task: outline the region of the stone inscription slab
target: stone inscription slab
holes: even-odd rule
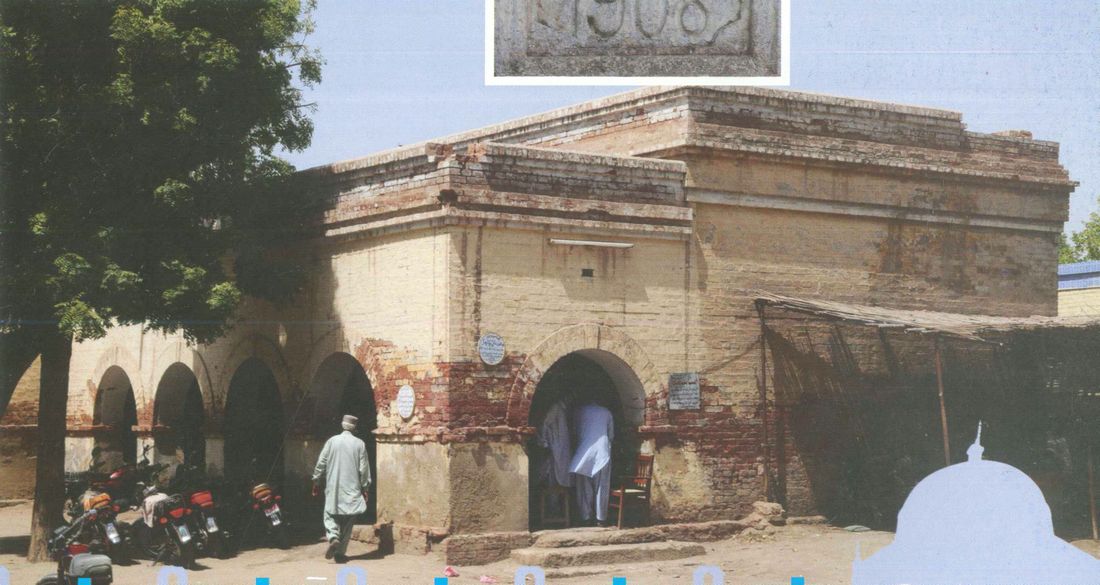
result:
[[[744,55],[748,52],[751,3],[744,0],[532,0],[528,17],[528,35],[527,54],[537,56],[560,55]]]
[[[412,416],[415,405],[415,393],[412,387],[408,385],[403,385],[398,391],[396,403],[397,411],[400,417],[407,420]]]
[[[478,343],[478,351],[480,359],[487,365],[499,365],[503,360],[505,352],[505,346],[503,338],[497,334],[493,333],[486,333],[479,338]]]
[[[697,77],[701,76],[764,77],[779,75],[781,0],[494,0],[494,46],[493,77],[522,76],[591,77],[619,76],[644,77]]]
[[[669,390],[669,410],[698,410],[701,406],[701,401],[699,379],[698,373],[670,373],[668,386]]]

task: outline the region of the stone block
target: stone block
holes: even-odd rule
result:
[[[496,76],[739,76],[778,76],[780,67],[780,0],[495,0],[494,72]]]
[[[462,566],[487,564],[508,558],[511,551],[517,549],[525,548],[531,545],[531,534],[525,531],[464,535],[456,535],[448,537],[440,543],[445,561],[449,564]]]

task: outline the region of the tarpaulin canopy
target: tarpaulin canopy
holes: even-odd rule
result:
[[[970,340],[988,342],[998,335],[1025,331],[1100,328],[1100,316],[1045,316],[1013,317],[890,308],[825,300],[798,298],[757,291],[755,295],[757,304],[814,315],[826,319],[843,321],[875,327],[924,334],[936,334]]]

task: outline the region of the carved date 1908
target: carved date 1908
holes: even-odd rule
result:
[[[601,52],[624,54],[740,54],[746,51],[748,40],[749,5],[743,0],[536,0],[533,4],[528,50],[529,54],[595,54]]]

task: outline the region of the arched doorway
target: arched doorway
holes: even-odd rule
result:
[[[373,480],[370,489],[370,495],[365,520],[372,523],[377,519],[377,484],[376,440],[373,432],[377,425],[377,415],[372,386],[361,364],[351,355],[344,353],[335,353],[326,358],[317,369],[311,384],[311,392],[315,400],[311,429],[314,437],[323,440],[342,432],[341,421],[345,413],[358,417],[359,423],[355,433],[366,445]]]
[[[178,464],[205,468],[205,439],[203,434],[204,406],[198,380],[189,367],[177,361],[166,370],[157,387],[154,404],[154,431],[157,461],[168,464],[171,473]]]
[[[232,377],[227,395],[223,425],[225,478],[230,485],[237,485],[268,481],[281,482],[283,474],[284,411],[276,379],[270,369],[258,358],[249,358],[242,363]]]
[[[123,369],[117,366],[112,366],[104,372],[97,388],[94,409],[93,422],[98,428],[95,434],[96,449],[94,463],[99,471],[108,472],[126,463],[135,463],[137,458],[137,438],[133,427],[137,425],[136,404],[130,379]]]
[[[614,417],[614,437],[612,445],[612,478],[632,473],[641,442],[636,429],[644,422],[644,390],[640,381],[628,365],[615,355],[603,350],[586,349],[570,353],[555,361],[541,378],[532,397],[527,423],[537,429],[541,428],[548,412],[555,403],[566,401],[570,430],[572,430],[574,408],[589,402],[595,402],[607,407]],[[528,449],[529,470],[530,524],[531,531],[546,528],[542,516],[542,497],[548,485],[545,476],[549,452],[533,444]],[[571,522],[574,526],[580,518],[573,504]],[[569,490],[569,497],[573,498],[573,490]],[[553,508],[557,503],[553,502],[548,505]]]

